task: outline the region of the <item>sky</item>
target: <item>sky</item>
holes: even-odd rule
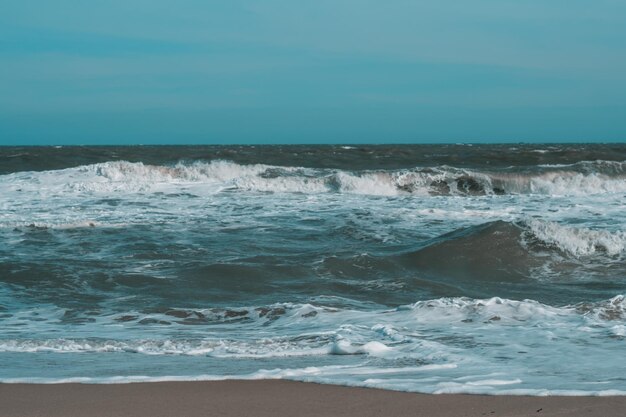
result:
[[[308,0],[178,0],[111,0],[95,1],[0,0],[0,145],[88,144],[387,143],[488,142],[591,142],[626,141],[626,2],[622,0]]]

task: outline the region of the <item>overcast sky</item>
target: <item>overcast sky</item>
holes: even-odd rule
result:
[[[0,144],[213,143],[341,143],[569,141],[626,141],[626,0],[383,0],[271,0],[241,1],[193,0],[53,1],[3,0],[0,4]]]

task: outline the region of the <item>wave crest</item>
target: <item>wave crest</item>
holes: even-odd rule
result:
[[[626,163],[604,161],[586,162],[565,166],[552,166],[534,167],[531,171],[510,169],[503,171],[484,172],[445,166],[396,170],[374,170],[352,171],[330,169],[278,166],[258,164],[244,165],[222,160],[207,162],[179,163],[172,166],[149,165],[138,162],[114,161],[55,171],[16,173],[3,176],[5,185],[17,190],[37,190],[43,186],[54,191],[101,192],[142,192],[155,190],[168,185],[195,184],[203,185],[209,192],[216,192],[226,189],[265,192],[325,193],[329,192],[386,196],[407,195],[431,196],[448,195],[466,196],[471,195],[526,194],[571,195],[626,192]]]
[[[560,225],[557,223],[533,219],[525,222],[527,229],[527,236],[539,240],[549,246],[555,247],[561,251],[570,255],[577,257],[590,255],[598,253],[602,253],[612,256],[621,254],[626,248],[626,233],[622,232],[597,231],[586,228],[578,228]]]
[[[516,222],[495,221],[456,230],[433,239],[417,250],[398,256],[401,262],[440,283],[443,278],[446,283],[463,288],[475,288],[483,294],[495,294],[486,290],[492,285],[496,294],[502,294],[502,283],[518,283],[537,279],[542,280],[593,281],[598,277],[605,281],[615,278],[620,279],[626,266],[623,262],[623,255],[626,251],[626,233],[619,231],[612,232],[563,225],[536,219]]]

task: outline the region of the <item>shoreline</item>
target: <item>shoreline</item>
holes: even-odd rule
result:
[[[215,381],[141,382],[118,384],[86,384],[74,383],[42,384],[0,383],[0,414],[4,417],[111,417],[120,416],[135,417],[186,416],[253,416],[257,417],[308,416],[415,416],[443,417],[472,416],[574,416],[601,417],[621,415],[626,407],[626,396],[549,396],[545,397],[461,394],[423,394],[282,380],[227,380]]]

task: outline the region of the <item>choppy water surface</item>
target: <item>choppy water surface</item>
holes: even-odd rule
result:
[[[626,145],[440,146],[100,147],[0,148],[0,381],[62,381],[111,382],[169,379],[283,378],[424,392],[626,394],[626,311]]]

